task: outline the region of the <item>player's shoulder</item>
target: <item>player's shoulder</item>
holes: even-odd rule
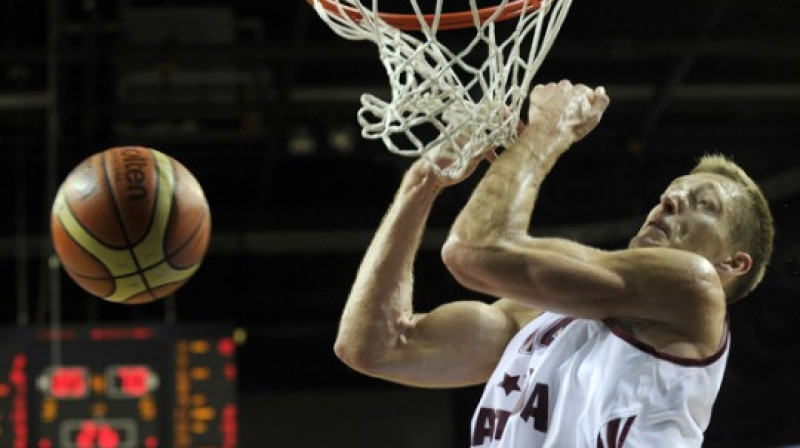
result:
[[[603,262],[607,268],[619,276],[625,285],[620,292],[627,298],[625,312],[608,317],[638,323],[640,327],[648,327],[645,333],[651,336],[657,334],[656,340],[680,340],[682,344],[700,347],[703,353],[715,349],[720,339],[727,311],[726,297],[721,277],[714,265],[704,256],[685,250],[662,247],[648,247],[621,250],[607,253]]]

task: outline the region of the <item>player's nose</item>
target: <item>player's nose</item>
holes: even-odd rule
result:
[[[661,197],[661,203],[664,211],[669,214],[677,214],[683,211],[687,203],[686,193],[681,191],[674,191],[672,192],[664,193]]]

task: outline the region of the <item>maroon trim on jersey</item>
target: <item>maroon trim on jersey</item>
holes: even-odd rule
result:
[[[636,348],[661,359],[680,365],[690,367],[705,367],[715,362],[724,354],[728,347],[730,334],[726,317],[723,339],[717,351],[708,357],[699,359],[682,357],[669,354],[658,350],[646,343],[636,338],[617,321],[613,319],[606,319],[603,321],[613,334]]]

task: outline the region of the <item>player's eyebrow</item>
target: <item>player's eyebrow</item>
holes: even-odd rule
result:
[[[682,176],[676,178],[671,182],[667,185],[666,190],[668,190],[672,188],[679,187],[686,177],[687,176]]]

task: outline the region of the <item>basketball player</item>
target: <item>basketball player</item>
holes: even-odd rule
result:
[[[671,182],[625,250],[604,251],[563,239],[531,237],[528,226],[541,183],[560,155],[597,125],[609,101],[603,88],[592,89],[565,81],[535,87],[530,96],[529,122],[517,141],[496,158],[456,220],[442,252],[447,267],[463,286],[500,299],[491,304],[465,301],[447,303],[426,314],[414,313],[412,305],[413,282],[412,265],[429,211],[440,190],[461,180],[440,177],[421,159],[406,174],[394,200],[365,255],[343,313],[335,349],[341,360],[360,372],[399,383],[424,387],[449,387],[486,383],[484,393],[472,420],[471,445],[482,447],[620,448],[625,447],[700,447],[722,379],[729,347],[726,307],[749,293],[760,282],[772,249],[773,224],[767,203],[756,185],[740,168],[722,156],[705,156],[692,172]],[[615,201],[614,197],[596,197],[597,201]]]

